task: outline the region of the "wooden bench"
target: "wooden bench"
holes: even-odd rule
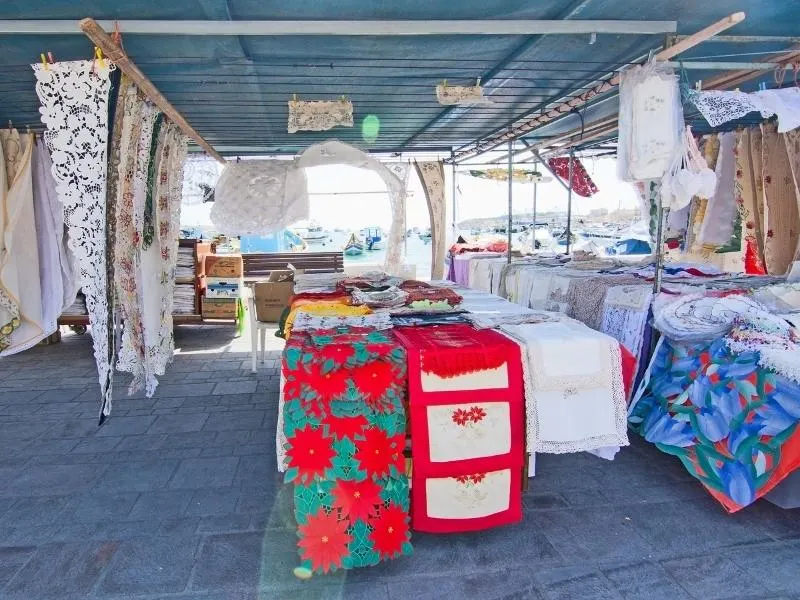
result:
[[[336,252],[281,253],[247,253],[242,255],[244,266],[244,277],[248,279],[267,278],[272,271],[287,269],[290,263],[294,268],[310,273],[328,273],[344,271],[344,255],[342,251]]]

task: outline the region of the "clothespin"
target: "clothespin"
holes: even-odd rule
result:
[[[122,42],[121,33],[119,27],[119,21],[115,19],[114,24],[114,30],[111,36],[113,41],[121,48],[122,46]]]
[[[697,92],[701,92],[702,90],[702,80],[699,80],[695,82],[695,89]]]
[[[54,64],[56,61],[54,59],[52,52],[48,51],[47,53],[48,63],[50,64]]]
[[[13,130],[14,129],[12,121],[9,118],[8,125],[9,130]]]
[[[48,69],[49,71],[48,63],[44,53],[41,53],[40,56],[42,64],[43,69],[47,71]]]
[[[296,92],[295,94],[293,94],[292,100],[295,102],[299,101],[298,100]]]
[[[95,61],[99,62],[100,67],[103,69],[105,68],[105,59],[104,59],[102,50],[99,47],[95,46],[94,53],[95,51]]]
[[[762,82],[764,81],[760,82],[758,87],[759,91],[766,91],[767,89],[767,87],[766,82]]]
[[[480,87],[481,83],[481,79],[479,76],[476,81],[476,87]]]

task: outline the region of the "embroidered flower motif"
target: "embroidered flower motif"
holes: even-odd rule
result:
[[[356,442],[357,449],[354,458],[359,462],[360,468],[366,471],[369,477],[385,477],[391,475],[391,465],[399,472],[404,472],[405,462],[403,455],[403,450],[405,443],[405,436],[401,434],[389,437],[384,430],[377,428],[369,428],[364,431],[364,440]]]
[[[322,427],[314,428],[310,424],[301,429],[297,430],[293,437],[286,439],[290,447],[287,451],[287,468],[296,468],[302,481],[310,480],[318,476],[323,477],[326,470],[332,467],[332,460],[336,453],[332,447],[332,440],[324,435]]]
[[[470,486],[476,485],[482,482],[486,477],[486,473],[478,473],[470,475],[463,475],[455,477],[456,481],[463,485]]]
[[[338,511],[332,511],[329,515],[323,509],[317,514],[308,516],[306,523],[297,527],[301,536],[298,546],[301,550],[301,559],[311,561],[312,569],[326,573],[333,569],[341,568],[343,558],[349,554],[348,546],[353,540],[352,536],[347,533],[348,521],[338,520]]]
[[[754,229],[754,222],[751,221],[747,221],[745,225],[747,229]]]
[[[771,229],[767,231],[767,236],[768,238],[772,238],[774,235],[773,229],[772,231]]]
[[[451,417],[454,423],[460,426],[465,426],[469,421],[471,417],[471,412],[463,409],[458,409],[454,410]]]
[[[328,427],[328,434],[341,440],[346,437],[353,441],[357,435],[361,435],[363,431],[368,425],[368,421],[364,415],[357,415],[349,417],[338,417],[328,413],[322,420],[322,424]]]
[[[380,516],[376,519],[371,520],[372,531],[369,538],[382,559],[395,557],[402,553],[403,547],[409,540],[409,529],[407,513],[398,504],[392,503],[381,511]]]
[[[396,386],[398,377],[395,370],[391,363],[380,361],[376,361],[361,369],[359,369],[355,378],[355,386],[365,401],[371,409],[381,412],[386,412],[388,408],[387,403],[385,400],[388,391]]]
[[[343,517],[350,521],[361,520],[367,521],[371,517],[376,516],[378,512],[376,507],[383,504],[380,495],[382,488],[370,478],[360,482],[339,480],[332,491],[333,507],[341,509]]]
[[[485,479],[486,475],[485,473],[479,473],[471,476],[470,475],[470,479],[473,484],[477,484],[481,482]]]
[[[772,180],[770,175],[768,175],[764,177],[764,182],[767,184],[771,184],[771,182]]]
[[[470,414],[470,420],[474,423],[478,423],[486,417],[486,412],[481,408],[477,406],[472,406],[469,412]]]

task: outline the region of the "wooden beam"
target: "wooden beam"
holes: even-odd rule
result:
[[[455,153],[454,160],[458,161],[490,150],[517,138],[561,117],[586,104],[595,97],[606,93],[619,85],[621,79],[620,74],[616,74],[606,81],[579,95],[561,102],[545,113],[525,121],[506,132],[500,132],[476,144],[472,147]],[[742,22],[745,18],[745,12],[738,12],[730,15],[662,50],[654,56],[655,60],[668,61],[677,55],[706,41],[710,38]]]
[[[155,105],[189,137],[211,156],[221,163],[226,163],[224,159],[188,122],[181,114],[161,93],[157,88],[142,72],[105,30],[93,18],[87,18],[80,21],[80,28],[104,54],[107,58],[115,63],[121,70]]]

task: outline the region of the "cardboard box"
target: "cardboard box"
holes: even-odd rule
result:
[[[205,295],[208,298],[240,298],[242,295],[242,291],[244,283],[242,278],[227,278],[205,277],[205,282],[207,287]]]
[[[203,272],[206,277],[235,278],[239,278],[243,277],[243,260],[241,255],[237,254],[222,255],[212,254],[208,254],[204,256],[204,265]]]
[[[277,322],[294,292],[294,270],[272,271],[269,278],[266,282],[258,282],[253,285],[253,294],[256,310],[257,320],[263,322]]]
[[[237,300],[226,298],[210,298],[202,297],[202,317],[208,319],[235,319],[237,315]]]

